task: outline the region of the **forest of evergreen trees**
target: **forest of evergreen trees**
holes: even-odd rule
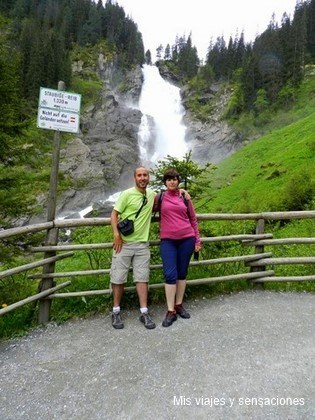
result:
[[[69,55],[71,49],[76,43],[80,46],[94,45],[101,39],[106,39],[109,50],[119,57],[119,64],[126,67],[144,62],[144,49],[141,35],[138,31],[136,24],[126,16],[123,8],[107,0],[104,7],[101,0],[97,2],[90,0],[2,0],[0,4],[0,13],[11,20],[10,33],[11,49],[13,45],[19,50],[20,58],[20,66],[21,84],[23,96],[27,98],[33,98],[38,96],[38,86],[56,87],[58,80],[64,80],[69,87],[71,76],[71,65]]]
[[[164,48],[161,44],[157,49],[157,57],[164,62],[181,77],[188,81],[198,74],[197,81],[197,88],[207,90],[215,80],[227,81],[233,84],[234,93],[229,110],[229,116],[238,116],[243,112],[253,111],[259,113],[272,105],[283,106],[292,101],[294,94],[294,89],[298,87],[304,76],[305,65],[315,63],[315,0],[297,1],[294,15],[292,19],[284,12],[280,26],[275,22],[273,17],[267,29],[261,34],[257,36],[254,42],[244,43],[244,33],[231,37],[227,44],[223,36],[210,43],[205,66],[200,66],[196,48],[192,46],[191,36],[187,41],[183,38],[177,38],[172,48],[169,44]],[[146,60],[149,57],[146,52]]]
[[[40,86],[56,88],[59,80],[63,80],[67,86],[71,86],[71,68],[70,51],[75,46],[93,46],[103,38],[106,42],[107,51],[116,57],[117,65],[125,69],[144,62],[144,50],[142,36],[134,22],[126,16],[123,8],[107,0],[105,7],[101,0],[97,2],[90,0],[0,0],[0,106],[1,110],[0,121],[0,159],[4,161],[11,156],[10,138],[17,135],[27,118],[25,111],[32,111],[37,105]]]
[[[25,199],[19,201],[24,204],[17,207],[7,191],[18,186],[19,174],[9,171],[16,163],[26,158],[23,135],[25,129],[35,117],[40,86],[55,88],[61,79],[71,89],[71,52],[75,49],[94,46],[101,41],[106,47],[106,52],[120,68],[125,69],[151,62],[151,51],[144,52],[142,37],[135,22],[125,14],[124,9],[113,1],[89,0],[0,0],[0,181],[0,221],[11,215],[17,216],[27,205]],[[222,36],[210,43],[206,62],[201,64],[191,38],[177,37],[173,46],[157,46],[157,58],[171,69],[184,84],[188,84],[198,97],[210,90],[212,82],[219,80],[229,83],[234,87],[227,114],[230,118],[238,118],[244,111],[259,115],[265,111],[288,105],[294,100],[294,92],[303,79],[306,66],[315,62],[315,0],[298,0],[293,18],[284,14],[280,26],[272,19],[268,28],[251,43],[244,43],[244,34],[237,35],[226,42]]]

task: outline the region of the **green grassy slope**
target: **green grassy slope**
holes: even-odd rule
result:
[[[284,201],[289,193],[289,186],[299,179],[301,184],[315,182],[315,115],[311,115],[286,127],[275,131],[249,144],[220,163],[210,182],[211,186],[204,194],[197,207],[198,212],[242,212],[275,211],[286,210]],[[209,196],[213,197],[210,201]]]

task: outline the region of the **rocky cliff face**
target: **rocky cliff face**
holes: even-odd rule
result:
[[[184,118],[184,122],[187,127],[186,135],[187,139],[190,143],[192,151],[192,159],[202,165],[208,162],[215,163],[219,162],[231,154],[241,146],[242,140],[238,134],[234,130],[223,118],[224,113],[228,102],[230,98],[230,91],[225,89],[218,83],[212,85],[207,94],[203,97],[199,98],[199,101],[203,101],[212,104],[212,111],[205,122],[197,119],[187,110]],[[184,107],[189,94],[186,89],[181,90]]]
[[[137,104],[141,91],[142,81],[142,72],[140,67],[125,75],[121,75],[124,81],[125,92],[121,92],[113,78],[117,78],[117,71],[112,63],[106,63],[103,56],[99,56],[97,70],[104,83],[98,102],[85,111],[81,118],[81,133],[67,144],[66,148],[61,151],[60,170],[71,177],[78,188],[68,191],[61,196],[58,202],[58,215],[66,215],[77,212],[91,205],[102,208],[102,201],[112,193],[133,185],[133,170],[139,164],[138,129],[141,122],[141,112],[132,104]],[[76,64],[75,71],[84,72],[84,67]]]

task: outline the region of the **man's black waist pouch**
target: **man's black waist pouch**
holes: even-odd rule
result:
[[[129,219],[125,219],[121,221],[120,221],[117,226],[119,231],[125,236],[127,236],[133,233],[134,231],[134,221]]]

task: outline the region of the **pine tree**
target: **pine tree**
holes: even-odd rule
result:
[[[39,89],[45,79],[45,62],[44,64],[45,47],[43,41],[43,36],[35,19],[29,19],[24,21],[21,37],[22,70],[23,78],[23,86],[25,97],[29,99],[34,99],[38,97]]]
[[[156,56],[159,61],[162,57],[163,49],[164,49],[162,44],[160,44],[156,49]]]
[[[62,40],[65,49],[68,51],[70,50],[71,46],[74,41],[74,35],[71,29],[73,25],[72,22],[72,18],[71,11],[70,7],[68,3],[66,3],[63,9],[63,11],[61,21],[58,27],[59,27],[59,35]]]
[[[15,18],[19,20],[21,20],[26,17],[29,17],[30,11],[30,4],[29,0],[17,0],[15,3],[15,4],[11,13],[13,18]]]
[[[89,17],[81,29],[78,34],[78,41],[80,45],[84,46],[89,44],[94,45],[100,40],[102,33],[102,17],[98,8],[92,5],[89,12]]]
[[[178,59],[178,49],[177,45],[174,45],[172,48],[172,61],[175,63],[177,63]]]
[[[82,28],[89,18],[89,13],[93,3],[89,0],[70,0],[69,2],[71,14],[72,19],[71,20],[72,25],[71,30],[73,41],[76,42],[78,41],[79,34]]]
[[[190,79],[197,74],[199,65],[199,61],[196,48],[192,46],[191,34],[189,36],[186,43],[181,46],[178,57],[178,66],[181,73],[183,77]]]
[[[145,56],[146,64],[150,65],[152,64],[151,51],[148,49],[145,54]]]
[[[165,48],[164,56],[164,60],[170,60],[171,58],[171,49],[169,44],[167,44]]]
[[[17,149],[16,147],[19,134],[21,134],[23,126],[22,121],[22,107],[24,104],[21,98],[19,70],[20,66],[20,58],[18,53],[15,49],[11,47],[5,37],[0,35],[0,110],[0,162],[6,163],[13,159]]]
[[[292,23],[292,40],[293,44],[292,55],[292,73],[291,80],[294,86],[298,86],[302,79],[304,74],[305,58],[306,49],[307,43],[307,22],[306,5],[302,2],[296,4],[293,22]]]
[[[310,57],[311,57],[310,61],[315,61],[315,0],[311,0],[309,7],[308,16],[308,49],[310,53]]]
[[[3,15],[8,15],[11,8],[11,5],[12,1],[10,0],[1,0],[0,5],[0,13],[5,14]]]
[[[225,61],[225,57],[227,53],[227,51],[226,44],[223,36],[217,38],[216,42],[213,46],[211,41],[208,51],[207,58],[207,64],[210,64],[214,70],[215,75],[217,79],[226,75]]]

